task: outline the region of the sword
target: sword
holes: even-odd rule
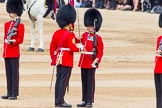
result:
[[[50,91],[51,91],[52,86],[53,82],[53,78],[55,70],[59,63],[62,55],[63,55],[63,50],[61,50],[60,54],[59,52],[58,61],[56,58],[57,61],[55,66],[53,66],[53,70],[51,78]]]
[[[78,29],[80,42],[81,45],[81,37],[80,32],[80,28],[79,15],[79,11],[77,7],[77,9],[78,21]]]
[[[51,79],[50,90],[51,91],[53,79],[54,74],[56,66],[53,66],[53,70]]]

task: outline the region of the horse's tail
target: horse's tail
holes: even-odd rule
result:
[[[35,0],[33,3],[29,8],[28,13],[30,20],[35,21],[36,21],[36,18],[34,17],[30,14],[31,8],[36,2]],[[34,24],[34,29],[35,27],[35,22]]]

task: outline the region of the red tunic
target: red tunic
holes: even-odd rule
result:
[[[156,56],[155,59],[155,66],[154,73],[157,74],[162,74],[162,57]],[[158,50],[159,44],[162,38],[162,36],[159,36],[157,39],[156,52]]]
[[[6,44],[4,41],[3,52],[3,57],[6,58],[11,58],[20,57],[20,52],[19,43],[20,45],[23,41],[24,37],[24,26],[21,22],[18,26],[17,33],[16,35],[11,37],[11,39],[15,39],[17,41],[15,42],[14,43],[10,45],[11,44]],[[15,22],[12,22],[10,21],[4,24],[4,40],[7,39],[8,35],[7,37],[8,30],[12,28]]]
[[[60,64],[64,66],[73,67],[73,52],[79,52],[80,49],[76,47],[75,41],[75,37],[74,33],[69,31],[66,29],[60,29],[56,31],[53,36],[50,44],[50,55],[52,60],[54,56],[54,53],[61,43],[62,40],[63,42],[61,48],[70,49],[68,50],[64,50],[62,51],[62,55],[59,61],[59,65]],[[55,63],[52,65],[55,65],[57,60],[59,59],[57,59],[51,62]],[[59,55],[61,51],[59,49],[59,54],[57,56]],[[63,35],[63,39],[62,37]]]
[[[82,36],[82,37],[81,41],[84,46],[85,46],[85,50],[88,52],[92,52],[93,46],[93,38],[94,34],[90,34],[87,32],[85,32]],[[91,64],[92,64],[94,60],[91,56],[93,55],[90,54],[81,54],[79,63],[79,67],[84,68],[92,68]],[[98,63],[102,62],[101,61],[101,59],[103,55],[103,49],[104,49],[102,40],[101,36],[100,36],[96,34],[97,38],[97,54],[96,58],[99,58]]]

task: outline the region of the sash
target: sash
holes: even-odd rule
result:
[[[58,47],[57,47],[57,49],[54,51],[54,55],[52,59],[51,65],[56,65],[57,66],[59,64],[60,58],[59,56],[61,56],[61,53],[59,53],[60,48],[62,47],[64,41],[64,39],[67,33],[69,32],[67,31],[63,34],[63,36],[61,37],[61,41]],[[59,59],[57,60],[57,59]],[[58,54],[59,54],[59,55]],[[56,62],[57,61],[57,62]]]

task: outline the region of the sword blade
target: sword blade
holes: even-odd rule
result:
[[[50,90],[50,92],[52,87],[53,81],[54,72],[56,67],[57,66],[53,66],[53,70],[51,78]]]

